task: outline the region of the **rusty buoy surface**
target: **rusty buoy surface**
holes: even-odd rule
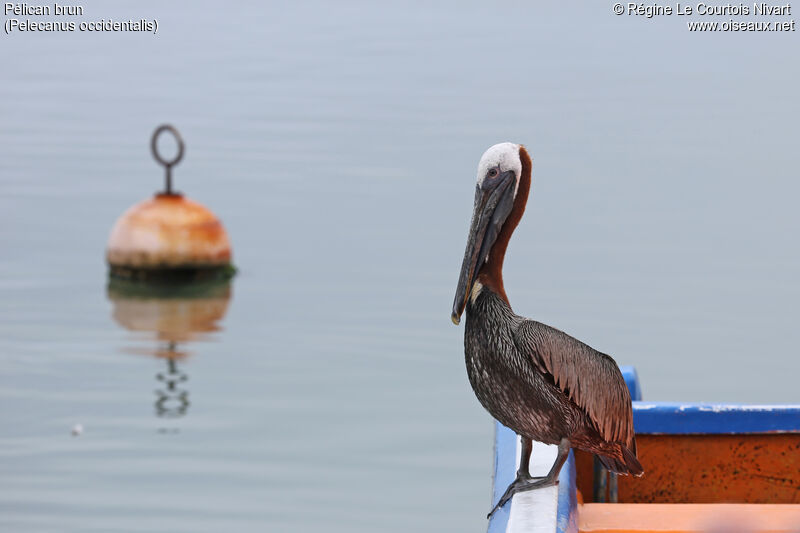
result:
[[[172,126],[164,125],[156,130],[150,143],[155,159],[166,168],[166,188],[152,198],[137,204],[125,211],[112,228],[107,247],[106,257],[112,278],[150,282],[175,282],[230,278],[234,272],[230,242],[222,223],[209,209],[172,190],[171,168],[181,160],[184,149],[181,137]],[[178,153],[172,161],[165,160],[159,155],[156,144],[157,137],[164,131],[172,132],[178,142]]]

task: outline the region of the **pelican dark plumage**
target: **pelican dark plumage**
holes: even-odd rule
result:
[[[452,321],[458,326],[462,314],[466,309],[465,354],[468,377],[477,398],[494,418],[520,435],[522,441],[520,466],[516,477],[488,516],[506,503],[515,493],[555,484],[560,471],[572,447],[594,453],[609,471],[620,474],[642,475],[643,469],[637,458],[630,395],[619,368],[612,358],[554,328],[517,315],[512,310],[503,286],[502,269],[507,245],[524,212],[531,184],[531,160],[524,146],[511,143],[493,145],[484,154],[479,163],[473,216],[452,312]],[[558,456],[547,476],[533,479],[528,472],[533,440],[558,446]]]

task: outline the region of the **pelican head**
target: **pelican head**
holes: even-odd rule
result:
[[[469,295],[477,278],[478,271],[488,261],[490,253],[505,222],[514,207],[523,171],[523,157],[531,163],[522,145],[505,142],[490,147],[483,155],[478,165],[476,190],[474,208],[465,251],[451,316],[452,321],[458,326]]]

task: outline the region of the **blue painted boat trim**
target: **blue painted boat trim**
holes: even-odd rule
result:
[[[623,377],[630,392],[632,401],[638,401],[642,400],[642,396],[640,383],[636,369],[632,366],[620,366]]]
[[[661,402],[642,402],[641,386],[635,366],[621,366],[620,369],[634,401],[633,406],[634,426],[637,434],[748,434],[771,433],[800,433],[800,405],[759,405]]]
[[[516,473],[517,435],[510,429],[495,421],[495,446],[493,491],[492,506],[498,501],[509,484],[514,480]],[[578,533],[577,508],[576,472],[574,455],[571,451],[569,456],[563,467],[559,476],[557,519],[555,531],[559,533]],[[510,513],[511,505],[507,504],[493,515],[489,522],[487,533],[505,533],[507,528]]]
[[[509,484],[513,481],[516,475],[516,447],[517,435],[510,429],[495,421],[494,474],[491,508],[500,498]],[[507,504],[493,515],[489,522],[487,533],[505,533],[510,513],[511,505]]]
[[[634,427],[637,434],[747,434],[770,433],[800,433],[800,405],[761,405],[655,402],[633,402]]]
[[[559,476],[557,520],[557,527],[556,531],[559,533],[578,533],[577,500],[576,477],[576,468],[573,450],[571,450],[569,456],[562,469]]]

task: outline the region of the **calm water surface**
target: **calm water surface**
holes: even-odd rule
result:
[[[218,3],[84,2],[85,20],[158,18],[159,34],[3,34],[0,115],[0,525],[2,531],[323,531],[330,532],[483,531],[489,503],[492,425],[469,388],[463,365],[462,329],[450,325],[449,315],[472,205],[474,170],[485,147],[505,139],[526,143],[534,157],[534,195],[506,260],[506,287],[516,311],[554,325],[639,369],[646,399],[797,403],[799,270],[797,157],[800,75],[796,34],[689,34],[680,18],[642,19],[612,16],[609,5],[594,2],[567,8],[510,2],[499,6],[312,2],[279,8],[248,1],[225,7]],[[150,132],[165,120],[179,126],[188,145],[185,160],[174,170],[177,188],[213,208],[228,227],[240,273],[228,291],[205,300],[149,301],[108,293],[103,253],[110,226],[123,210],[161,187],[162,174],[147,152]],[[164,315],[193,316],[190,332]],[[80,422],[85,432],[73,438],[69,430]]]

